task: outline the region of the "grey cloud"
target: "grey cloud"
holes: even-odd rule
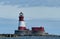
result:
[[[25,7],[38,6],[45,6],[49,7],[47,6],[52,7],[60,7],[60,0],[0,0],[0,3],[4,2],[3,3],[2,5],[9,5],[16,6],[16,5],[20,7]]]

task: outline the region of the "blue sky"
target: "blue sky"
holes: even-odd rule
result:
[[[2,18],[8,19],[8,20],[11,19],[11,20],[14,19],[14,20],[18,20],[18,14],[19,14],[19,12],[21,12],[22,11],[24,13],[24,16],[25,16],[25,20],[37,20],[38,19],[40,20],[40,19],[52,20],[53,21],[54,19],[55,23],[53,22],[53,24],[56,24],[56,21],[60,21],[60,0],[0,0],[0,20]],[[8,33],[12,33],[12,31],[11,30],[15,30],[13,29],[14,28],[14,26],[11,28],[11,30],[10,30],[10,27],[9,30],[7,30],[8,27],[4,29],[2,28],[2,25],[1,27],[3,30],[6,30],[6,32],[5,33],[7,33],[8,32]],[[60,27],[60,26],[57,27],[57,25],[59,25],[60,24],[60,22],[57,22],[57,25],[53,25],[56,26],[54,29],[56,29],[56,27],[57,27],[57,30],[59,30],[59,28],[58,27]],[[47,30],[49,33],[52,33],[53,32],[53,33],[56,33],[56,31],[55,32],[53,32],[54,30],[50,32],[49,30]],[[11,23],[8,24],[5,24],[6,26],[12,23],[13,26],[14,22],[12,23],[12,20]],[[50,27],[53,26],[52,24],[49,24],[49,25],[52,25],[48,27]],[[43,24],[40,24],[46,26],[46,25],[44,25],[44,21]],[[6,21],[3,23],[3,21],[2,22],[3,25]],[[37,22],[39,27],[39,23],[41,23],[39,22],[39,23]],[[32,26],[34,25],[28,24]],[[59,31],[57,31],[57,35]],[[50,21],[48,21],[50,23]],[[9,32],[9,30],[11,31]],[[2,33],[1,31],[0,33]],[[10,22],[8,21],[8,22]],[[15,28],[16,29],[16,27]],[[1,22],[1,21],[0,21]],[[16,22],[15,23],[16,23]],[[30,23],[30,22],[29,23]],[[52,23],[52,22],[51,22]],[[1,23],[0,24],[1,24]],[[48,24],[48,23],[47,24]],[[16,26],[16,25],[15,25]],[[35,25],[34,26],[35,26]],[[36,25],[37,26],[37,25]],[[49,28],[50,29],[50,28]],[[2,31],[2,30],[1,30]]]

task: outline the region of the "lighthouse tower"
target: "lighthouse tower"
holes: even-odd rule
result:
[[[20,12],[19,15],[19,19],[18,30],[15,30],[15,34],[22,35],[28,34],[25,32],[27,32],[26,25],[25,27],[24,17],[22,12]]]
[[[19,15],[19,21],[18,30],[26,30],[25,22],[24,21],[24,17],[22,12],[20,12]]]

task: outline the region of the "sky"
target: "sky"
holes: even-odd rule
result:
[[[42,20],[42,19],[46,19],[46,20],[52,20],[52,21],[55,20],[55,21],[60,21],[60,0],[0,0],[0,20],[1,18],[4,18],[9,20],[10,19],[18,20],[18,17],[20,12],[23,12],[25,17],[25,20],[38,20],[39,19],[40,20],[40,19]],[[49,32],[50,34],[51,32],[56,33],[56,31],[54,32],[53,31]],[[57,24],[60,24],[60,22],[57,22]],[[57,27],[57,25],[53,25]],[[12,33],[12,31],[10,31],[10,33]],[[9,31],[9,30],[8,30],[5,28],[6,30]],[[53,22],[53,24],[56,24]],[[5,24],[7,26],[8,24]],[[59,25],[58,27],[60,27]],[[57,28],[59,30],[59,28]],[[3,24],[3,21],[2,24]],[[14,21],[13,24],[14,24]],[[56,28],[53,28],[56,29]],[[59,31],[57,33],[59,32],[60,33]],[[0,32],[3,33],[3,32]],[[38,26],[36,25],[36,26]],[[3,31],[1,30],[1,31]],[[1,21],[0,21],[1,22]],[[9,21],[8,21],[9,22]],[[4,22],[5,23],[5,22]],[[40,23],[40,22],[39,22]],[[44,23],[44,22],[43,22]],[[52,22],[51,22],[52,23]],[[1,23],[0,24],[1,24]],[[9,24],[10,24],[10,23]],[[32,26],[32,25],[31,25]],[[35,26],[35,25],[34,26]],[[51,25],[52,26],[52,25]],[[11,29],[12,30],[12,29]],[[8,33],[9,33],[9,32]]]
[[[60,12],[60,5],[59,7],[60,3],[60,0],[0,0],[0,17],[7,18],[14,18],[12,19],[16,18],[16,20],[18,16],[16,15],[20,14],[18,13],[22,11],[24,14],[27,20],[28,19],[31,18],[29,19],[34,19],[39,18],[37,19],[41,18],[44,19],[44,18],[48,19],[46,18],[53,18],[60,19],[60,14],[59,16]],[[32,15],[31,16],[31,14],[32,14]]]

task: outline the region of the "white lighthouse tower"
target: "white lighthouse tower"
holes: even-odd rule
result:
[[[24,21],[24,17],[22,12],[20,12],[19,15],[19,23],[18,27],[19,25],[18,30],[26,30],[25,22]]]
[[[15,30],[15,34],[21,35],[25,35],[27,30],[25,25],[23,13],[21,11],[19,14],[19,21],[18,30]]]

